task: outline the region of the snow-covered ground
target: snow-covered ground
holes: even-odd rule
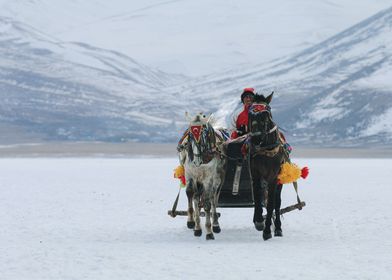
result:
[[[201,279],[209,277],[218,279],[391,279],[392,242],[389,236],[392,223],[390,198],[392,194],[389,179],[392,169],[392,159],[293,159],[300,165],[309,165],[311,172],[309,178],[300,182],[300,196],[308,204],[303,210],[287,213],[283,220],[284,237],[271,239],[265,242],[253,226],[251,209],[218,209],[223,214],[220,220],[222,231],[214,241],[205,241],[205,234],[200,238],[194,237],[192,231],[186,228],[185,217],[170,218],[167,213],[177,193],[178,183],[172,176],[172,170],[177,164],[177,158],[134,158],[130,159],[88,158],[16,159],[2,158],[0,165],[0,279],[12,280],[53,279]],[[283,207],[295,202],[294,190],[288,184],[283,191]],[[185,209],[185,195],[183,191],[179,208]]]

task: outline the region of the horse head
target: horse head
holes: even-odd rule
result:
[[[271,109],[269,105],[271,101],[273,96],[273,91],[269,96],[265,97],[264,95],[255,94],[254,101],[249,110],[248,121],[249,121],[248,125],[252,144],[262,146],[267,146],[273,144],[277,141],[277,137],[275,131],[277,131],[277,127],[272,118]]]
[[[188,152],[190,160],[197,166],[199,166],[204,163],[207,163],[212,158],[211,155],[215,148],[216,144],[215,133],[213,128],[210,123],[211,115],[206,115],[201,112],[193,116],[186,115],[189,121],[188,136]]]

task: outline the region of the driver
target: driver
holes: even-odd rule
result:
[[[241,96],[241,101],[243,104],[243,110],[236,116],[234,120],[235,122],[235,128],[232,133],[231,135],[231,139],[235,139],[247,133],[248,131],[248,115],[249,107],[252,105],[254,96],[255,96],[255,89],[250,87],[246,88],[244,88],[242,93]]]
[[[239,137],[248,133],[248,114],[250,106],[253,104],[254,97],[256,93],[255,89],[251,87],[248,87],[243,89],[241,96],[241,101],[243,104],[243,110],[234,118],[235,128],[231,134],[231,139],[235,139]],[[284,135],[280,130],[279,135],[280,141],[287,153],[290,154],[293,148],[288,144]]]

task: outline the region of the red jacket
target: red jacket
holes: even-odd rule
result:
[[[235,122],[236,128],[237,129],[233,131],[231,135],[231,138],[234,139],[238,137],[239,137],[238,132],[241,128],[245,128],[247,133],[248,129],[248,114],[250,105],[244,105],[244,107],[243,111],[239,113]]]

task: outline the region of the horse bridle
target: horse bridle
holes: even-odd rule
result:
[[[249,110],[249,114],[254,115],[260,114],[266,112],[268,113],[268,121],[274,125],[271,129],[267,130],[267,128],[268,122],[265,122],[265,127],[264,131],[259,131],[253,132],[251,131],[252,123],[249,119],[250,126],[249,124],[249,126],[250,136],[254,136],[267,135],[277,130],[277,126],[272,119],[270,106],[262,103],[262,104],[252,104]]]
[[[252,157],[259,155],[265,155],[271,157],[275,156],[279,150],[280,146],[278,135],[278,127],[272,119],[271,113],[269,105],[265,104],[255,104],[250,107],[249,114],[254,115],[260,114],[266,112],[268,113],[268,123],[266,120],[264,130],[260,131],[252,132],[252,118],[249,118],[250,134],[249,132],[250,137],[259,136],[261,139],[259,144],[253,144],[253,150]],[[266,136],[274,132],[275,132],[277,136],[276,142],[268,145],[261,145]],[[273,124],[273,128],[269,129],[267,127],[269,123]]]
[[[217,153],[215,140],[214,138],[213,143],[214,147],[208,147],[208,138],[213,135],[210,135],[211,131],[215,134],[211,125],[205,124],[200,125],[191,125],[188,131],[189,135],[188,145],[192,146],[192,142],[194,141],[198,151],[198,153],[194,153],[192,149],[193,156],[201,159],[201,164],[205,164],[212,160],[213,156]],[[204,158],[202,158],[207,156],[207,162],[204,162]]]

